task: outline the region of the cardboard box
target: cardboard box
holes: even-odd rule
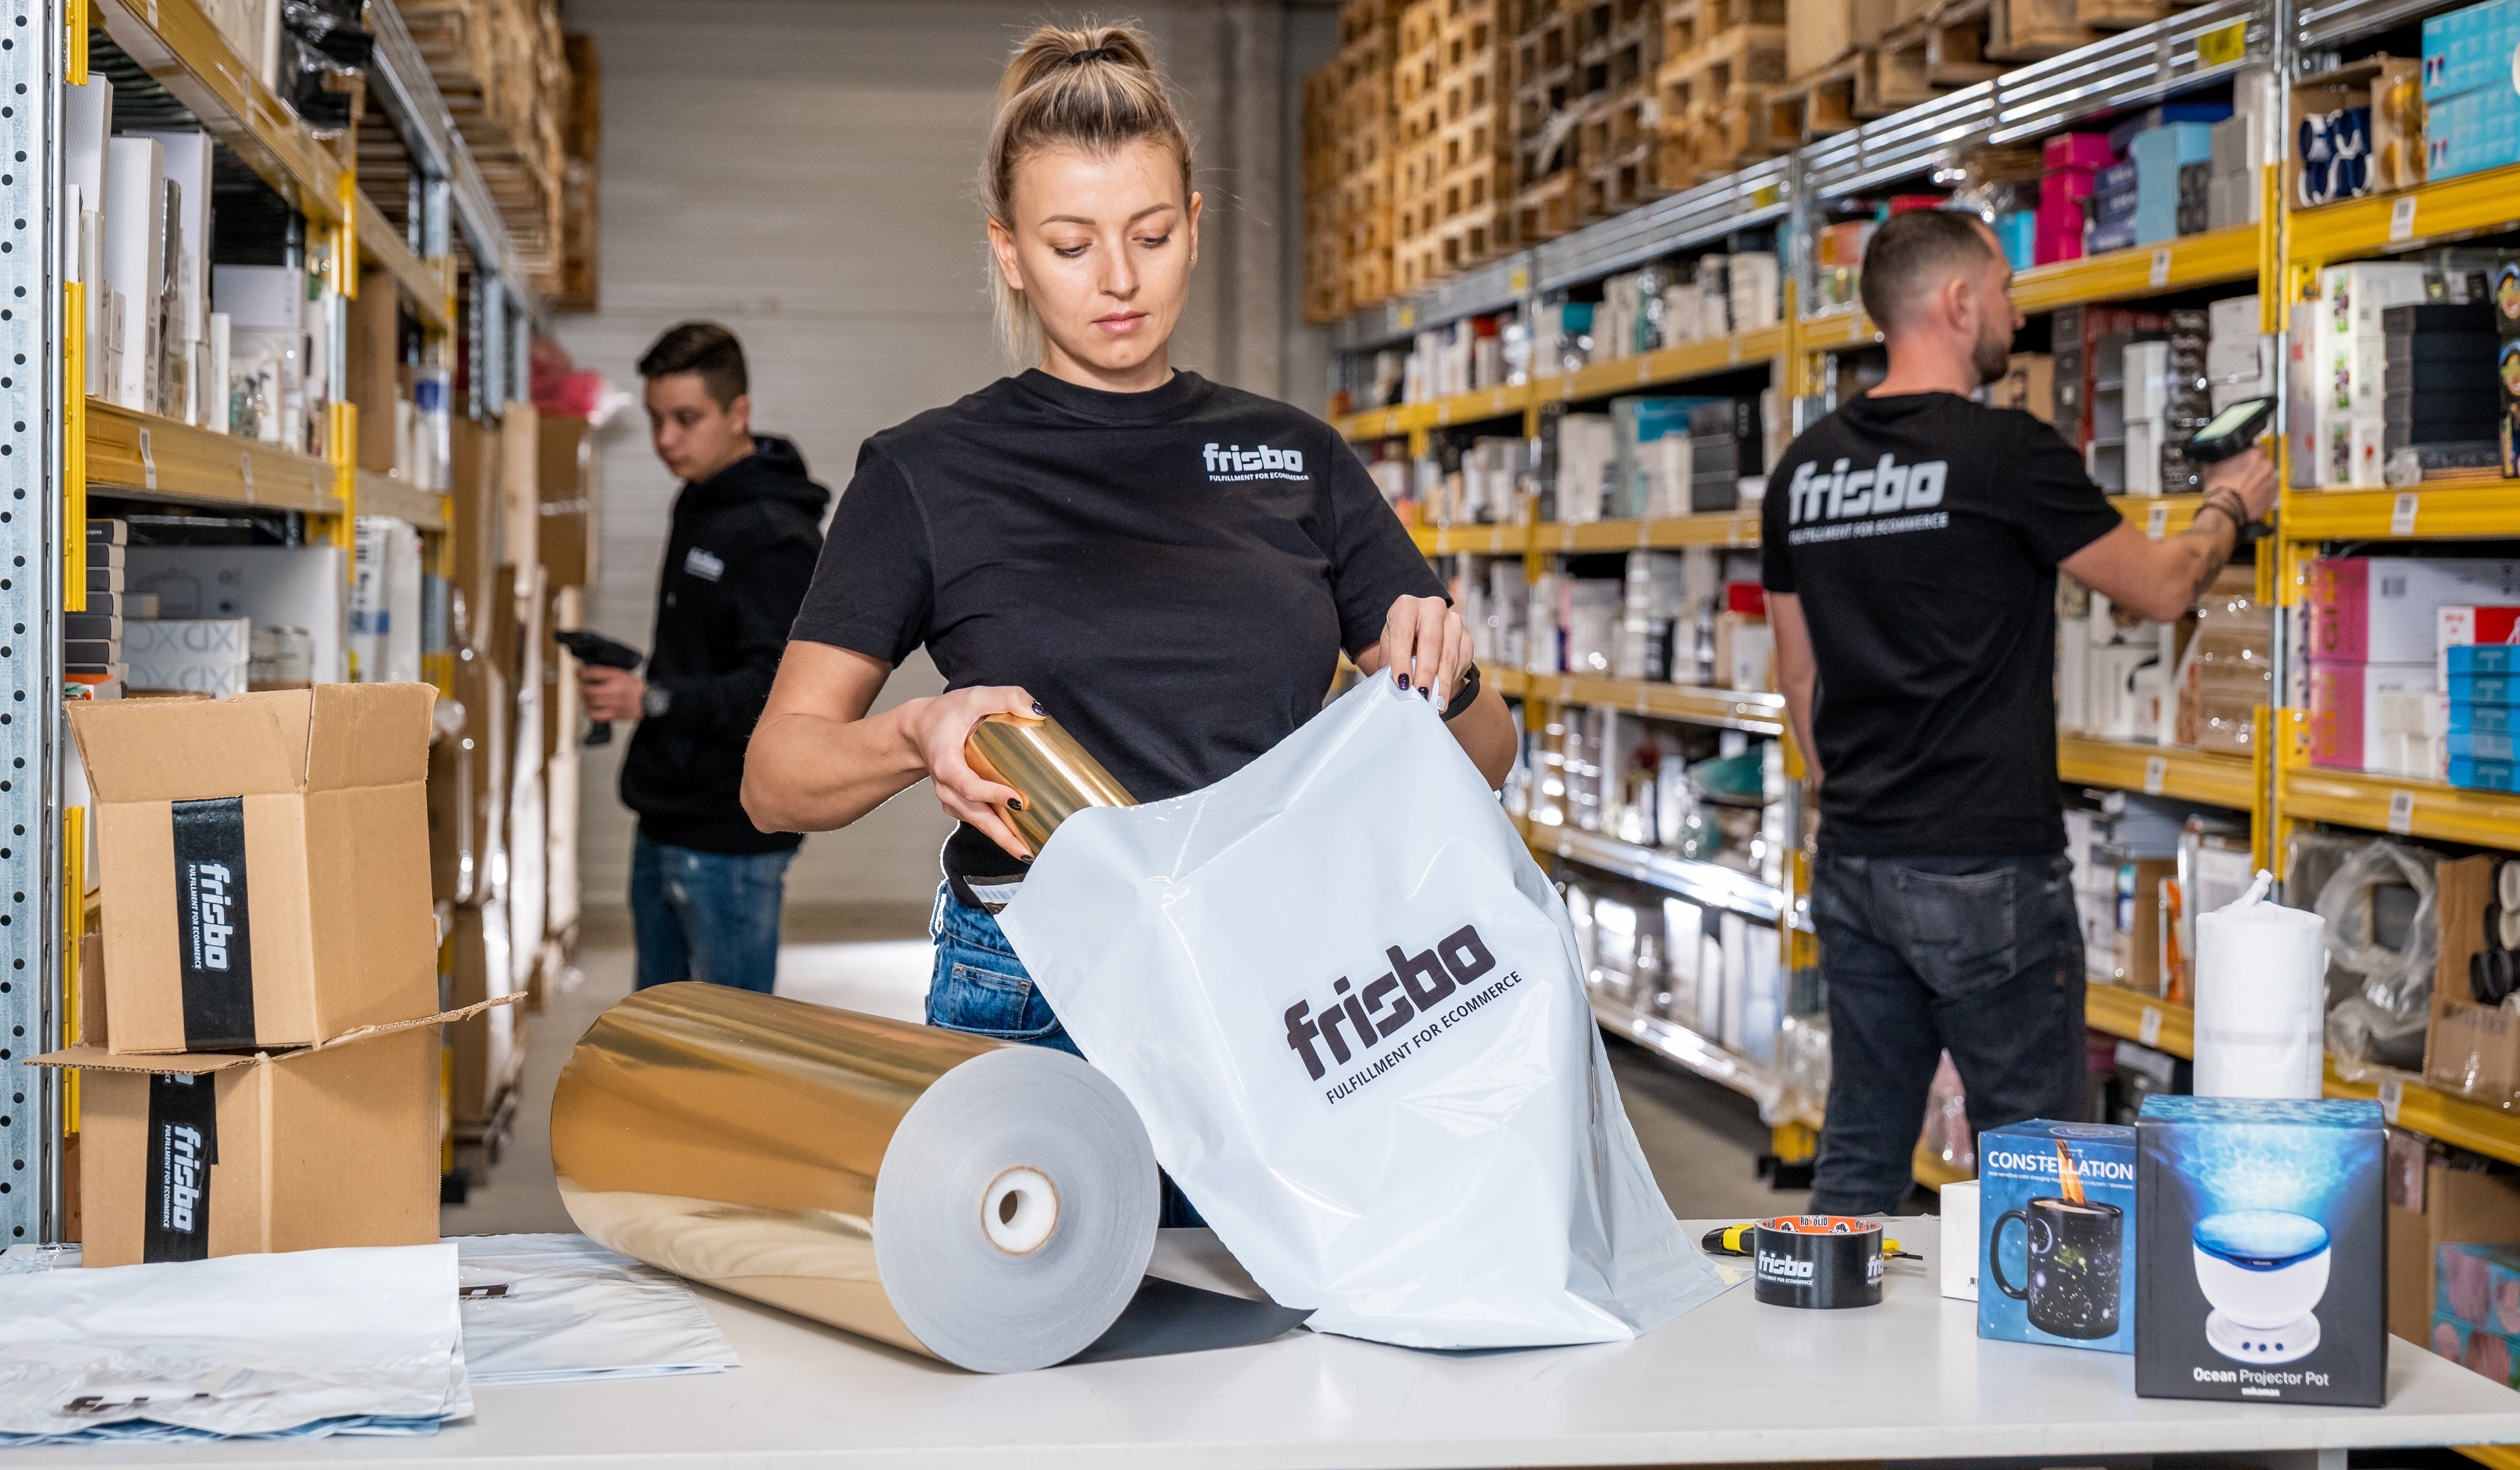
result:
[[[71,704],[68,716],[95,801],[102,880],[113,897],[103,921],[115,1051],[139,1053],[303,1046],[432,1011],[435,935],[428,894],[425,775],[432,688],[423,685],[328,686],[220,700],[125,700]]]
[[[448,1025],[445,1045],[451,1060],[453,1117],[459,1125],[484,1123],[495,1117],[499,1101],[520,1073],[524,1050],[521,1041],[522,1016],[504,1001],[519,995],[514,984],[509,926],[504,905],[496,900],[453,911],[449,1006],[468,1012],[467,1018]],[[504,1003],[474,1012],[474,1008],[494,1000]]]
[[[595,505],[595,465],[590,424],[582,418],[546,416],[539,424],[537,488],[541,561],[556,589],[592,587],[596,576]]]
[[[455,523],[450,561],[449,637],[457,646],[477,647],[487,642],[504,519],[499,496],[500,446],[497,437],[474,421],[457,415],[451,423],[450,492],[454,501]]]
[[[2438,1253],[2443,1245],[2471,1243],[2499,1244],[2520,1241],[2520,1176],[2479,1173],[2433,1158],[2417,1173],[2420,1192],[2405,1203],[2393,1197],[2388,1209],[2390,1331],[2412,1342],[2426,1342],[2437,1293],[2435,1277]]]
[[[1985,1132],[1979,1141],[1978,1335],[1983,1338],[2119,1353],[2133,1353],[2139,1240],[2135,1129],[2109,1125],[2035,1120]]]
[[[2424,1065],[2425,1082],[2440,1090],[2500,1107],[2520,1099],[2520,1017],[2503,1008],[2475,1003],[2468,982],[2468,961],[2483,947],[2484,910],[2495,901],[2495,858],[2479,856],[2439,862],[2435,868],[2438,945]],[[2506,1238],[2520,1239],[2520,1228]]]
[[[471,847],[474,878],[466,902],[477,904],[505,896],[503,889],[494,889],[494,880],[503,884],[510,736],[508,680],[492,663],[489,653],[467,648],[456,651],[452,683],[455,697],[467,710],[464,728],[456,738],[470,770]]]
[[[538,416],[529,403],[512,402],[507,405],[499,425],[501,464],[500,505],[504,523],[499,564],[521,570],[539,565]]]
[[[2385,1131],[2376,1101],[2157,1096],[2146,1098],[2138,1122],[2138,1235],[2135,1383],[2138,1396],[2376,1406],[2385,1403],[2387,1343],[2384,1172]]]
[[[427,783],[432,901],[461,905],[472,902],[479,870],[475,845],[475,806],[472,789],[473,764],[466,731],[461,730],[436,739],[430,745]]]
[[[398,344],[398,291],[388,288],[361,293],[347,303],[346,392],[357,413],[357,468],[384,475],[397,471],[396,453],[396,407],[401,398]]]
[[[298,1249],[424,1244],[438,1240],[439,1027],[456,1016],[433,1014],[370,1030],[321,1047],[270,1053],[188,1053],[138,1058],[86,1044],[34,1059],[33,1065],[81,1068],[80,1206],[84,1266],[96,1268]]]

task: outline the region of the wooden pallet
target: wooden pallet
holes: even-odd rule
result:
[[[1580,170],[1561,169],[1520,189],[1515,198],[1514,238],[1527,245],[1560,237],[1578,227]]]
[[[1439,233],[1440,249],[1447,266],[1454,271],[1471,270],[1512,251],[1512,209],[1508,200],[1493,199],[1488,204],[1445,223]]]
[[[1665,62],[1661,69],[1659,93],[1666,130],[1693,125],[1700,113],[1732,106],[1734,91],[1747,87],[1773,87],[1785,83],[1785,29],[1782,25],[1743,24],[1718,33],[1691,53]]]
[[[2168,0],[2079,0],[2075,8],[2081,24],[2099,30],[2123,30],[2146,24],[2169,16],[2173,8]]]
[[[1792,134],[1801,143],[1852,129],[1864,121],[1898,110],[1880,106],[1871,74],[1875,59],[1870,52],[1860,52],[1826,67],[1794,80],[1771,94],[1772,132]]]
[[[1929,23],[1946,32],[1946,48],[1966,44],[1951,38],[1952,33],[1964,30],[1973,33],[1978,56],[1987,62],[2012,64],[2053,57],[2098,40],[2100,34],[2081,24],[2076,18],[2076,0],[1958,0],[1941,6],[1929,17]]]
[[[1949,89],[1970,85],[1999,75],[2005,67],[1983,58],[1984,34],[1973,22],[1948,26],[1929,17],[1889,32],[1877,48],[1877,95],[1883,102],[1906,106],[1931,100]]]
[[[1737,88],[1727,107],[1708,111],[1667,132],[1658,154],[1658,166],[1664,186],[1676,190],[1737,170],[1746,165],[1789,152],[1800,144],[1800,135],[1776,131],[1777,109],[1773,106],[1773,89],[1766,87]]]

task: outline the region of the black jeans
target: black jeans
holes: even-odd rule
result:
[[[1940,1051],[1950,1050],[1965,1091],[1967,1122],[1975,1132],[2038,1117],[2079,1119],[2085,1104],[2084,958],[2065,856],[2049,857],[1930,858],[1822,857],[1816,866],[1812,905],[1831,1025],[1831,1073],[1811,1211],[1863,1216],[1892,1210],[1913,1181],[1912,1163]]]

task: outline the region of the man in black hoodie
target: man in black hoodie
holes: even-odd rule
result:
[[[768,993],[774,981],[785,870],[802,837],[756,830],[739,801],[744,753],[821,551],[820,521],[830,498],[788,439],[750,433],[747,371],[739,341],[724,326],[694,322],[668,330],[639,361],[653,445],[668,469],[685,481],[673,507],[647,676],[589,666],[579,674],[590,719],[639,721],[620,773],[620,797],[639,817],[630,888],[641,988],[692,978]]]

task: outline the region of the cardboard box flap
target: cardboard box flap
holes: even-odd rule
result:
[[[202,1075],[263,1061],[286,1061],[317,1051],[355,1044],[421,1027],[455,1023],[496,1006],[518,1002],[527,998],[520,992],[425,1017],[389,1024],[358,1028],[323,1044],[281,1051],[137,1054],[111,1052],[101,1046],[85,1044],[24,1060],[24,1065],[158,1075]]]
[[[312,735],[307,753],[304,781],[308,790],[332,790],[419,783],[426,780],[434,687],[427,684],[321,684],[312,688]]]
[[[92,790],[105,803],[178,801],[299,791],[305,767],[309,695],[304,690],[234,696],[223,700],[117,700],[68,703],[67,710]]]

